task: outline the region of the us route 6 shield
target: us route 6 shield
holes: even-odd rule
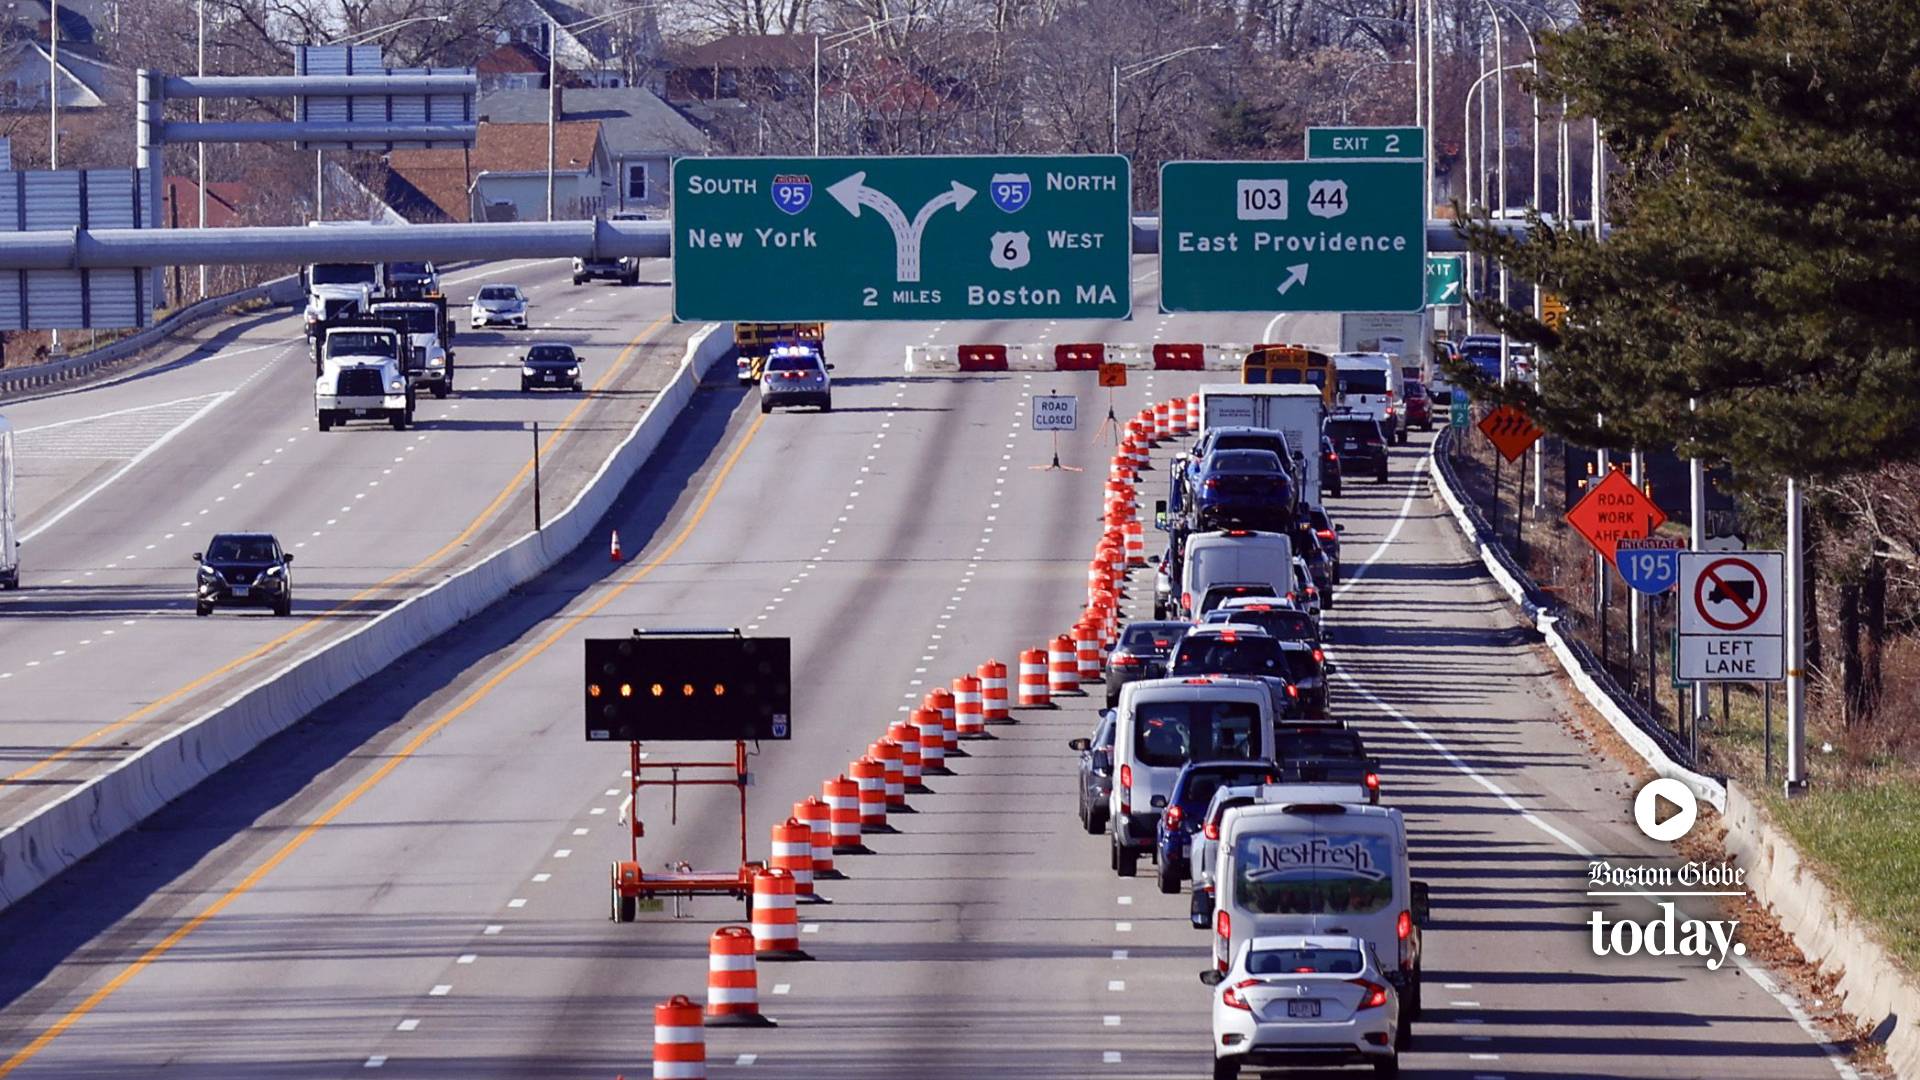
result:
[[[1023,208],[1030,201],[1032,189],[1029,175],[1024,173],[997,173],[992,176],[990,187],[993,203],[1004,212],[1013,213]]]
[[[808,175],[774,175],[771,186],[771,196],[777,208],[791,215],[797,215],[806,209],[811,201],[814,188]]]
[[[994,233],[991,240],[991,262],[994,267],[1006,270],[1015,270],[1025,266],[1030,262],[1030,238],[1026,231]]]

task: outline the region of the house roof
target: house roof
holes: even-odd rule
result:
[[[538,50],[521,42],[515,41],[502,44],[477,59],[474,66],[478,75],[525,73],[545,75],[549,65],[548,58]]]
[[[688,119],[642,86],[613,88],[566,88],[560,98],[562,121],[597,121],[609,154],[618,157],[646,154],[705,154],[712,148],[708,139]],[[544,124],[549,100],[545,90],[496,90],[480,96],[476,111],[483,121]]]
[[[134,73],[105,62],[90,54],[93,50],[73,47],[63,40],[59,55],[59,66],[64,75],[84,87],[104,103],[131,101],[133,95]],[[0,70],[10,69],[24,61],[46,67],[50,58],[49,47],[44,43],[32,40],[16,39],[0,44]]]
[[[244,183],[211,181],[207,185],[208,204],[207,227],[228,227],[242,224],[242,206],[253,193]],[[179,227],[198,227],[198,187],[194,178],[169,174],[165,179],[164,202],[161,212],[164,220]]]
[[[483,120],[478,125],[476,143],[470,151],[455,149],[400,149],[387,154],[388,172],[383,198],[393,209],[414,221],[446,220],[460,222],[469,221],[469,190],[474,179],[484,172],[545,172],[547,131],[545,123],[502,123]],[[600,123],[588,119],[559,122],[555,132],[555,168],[557,173],[577,173],[590,169],[601,138]]]
[[[811,69],[814,35],[802,34],[761,35],[757,34],[729,34],[698,45],[676,51],[672,59],[678,67],[758,68],[796,70]]]

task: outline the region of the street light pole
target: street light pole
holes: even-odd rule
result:
[[[812,87],[813,91],[812,114],[812,155],[818,157],[821,150],[821,47],[820,35],[815,33],[813,37],[812,46],[813,74]]]
[[[202,141],[196,143],[197,228],[205,228],[207,224],[207,198],[206,143]],[[205,0],[198,0],[196,5],[197,15],[197,74],[202,77],[206,76],[206,23]],[[203,300],[207,297],[209,290],[209,267],[203,264],[198,268],[199,295]],[[204,125],[206,119],[206,97],[197,99],[197,120]]]

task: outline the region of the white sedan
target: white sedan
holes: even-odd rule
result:
[[[1264,1068],[1369,1065],[1380,1075],[1398,1076],[1398,1050],[1394,1041],[1402,1003],[1364,938],[1340,935],[1284,935],[1252,938],[1244,946],[1228,972],[1204,971],[1200,980],[1216,988],[1213,1008],[1214,1080],[1235,1080],[1243,1066]]]
[[[470,325],[473,330],[500,324],[525,330],[528,326],[528,300],[520,288],[514,284],[495,283],[483,286],[471,300]]]

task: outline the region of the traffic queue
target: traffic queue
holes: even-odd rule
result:
[[[1357,409],[1309,384],[1202,386],[1191,402],[1199,428],[1186,450],[1165,461],[1167,497],[1154,503],[1153,524],[1168,535],[1160,554],[1146,561],[1156,575],[1152,618],[1119,627],[1105,663],[1106,706],[1092,735],[1068,743],[1080,755],[1078,813],[1088,834],[1106,838],[1115,874],[1133,878],[1149,860],[1162,894],[1189,893],[1191,926],[1208,933],[1209,949],[1201,979],[1212,994],[1213,1076],[1235,1078],[1242,1068],[1366,1066],[1394,1076],[1420,1014],[1422,930],[1428,915],[1427,883],[1411,879],[1405,818],[1382,800],[1381,769],[1328,690],[1338,666],[1325,655],[1325,616],[1340,578],[1340,528],[1327,509],[1341,455],[1328,436],[1361,419],[1374,428],[1386,406],[1370,400]],[[1367,472],[1386,475],[1384,446]],[[1139,479],[1116,458],[1115,472],[1130,483]]]

